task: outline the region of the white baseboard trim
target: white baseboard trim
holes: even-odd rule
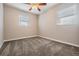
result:
[[[1,48],[3,44],[1,44],[0,47]]]
[[[39,37],[40,37],[50,40],[62,43],[74,46],[79,47],[79,45],[71,43],[65,42],[58,40],[51,38],[38,35],[34,35],[34,36],[23,37],[17,38],[6,40],[5,39],[3,43],[8,41],[19,40],[26,38]],[[3,44],[1,44],[0,47],[1,48]]]
[[[38,37],[36,36],[38,35],[36,35],[32,36],[24,37],[16,38],[5,40],[3,41],[5,42],[9,41],[20,40],[26,38]]]
[[[4,41],[1,45],[0,43],[0,49],[4,43]]]
[[[39,38],[40,37],[50,40],[62,43],[67,44],[72,46],[79,47],[79,45],[71,43],[65,42],[58,40],[52,38],[41,36],[39,34]]]

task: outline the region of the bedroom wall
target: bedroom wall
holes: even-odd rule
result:
[[[4,22],[5,26],[4,35],[5,33],[4,37],[5,35],[5,40],[11,40],[15,39],[24,38],[32,36],[36,36],[37,34],[37,16],[31,13],[25,12],[12,7],[5,5],[4,6],[4,14],[5,12],[4,19],[5,17],[4,21],[5,20]],[[19,25],[19,16],[22,15],[28,15],[29,19],[28,26],[24,27]]]
[[[50,38],[53,40],[64,42],[68,43],[69,44],[78,45],[79,47],[79,26],[65,25],[56,25],[56,22],[60,19],[57,17],[57,13],[59,9],[59,6],[61,5],[57,5],[53,7],[49,10],[47,10],[49,11],[45,13],[40,15],[39,18],[39,35],[43,37]]]
[[[0,49],[2,45],[4,40],[3,35],[3,27],[4,29],[3,20],[3,5],[4,4],[0,3]]]

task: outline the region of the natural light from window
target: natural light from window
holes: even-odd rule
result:
[[[20,17],[19,22],[19,24],[22,26],[28,26],[28,17],[23,15],[20,15],[19,19]]]

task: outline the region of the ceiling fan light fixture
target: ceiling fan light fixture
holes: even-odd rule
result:
[[[28,10],[31,11],[33,9],[38,9],[36,10],[41,11],[42,6],[45,6],[47,4],[45,3],[28,3],[26,4],[31,5],[31,8]]]

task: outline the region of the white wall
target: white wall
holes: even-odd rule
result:
[[[60,41],[65,42],[70,44],[77,45],[79,46],[79,26],[65,25],[56,25],[56,22],[60,19],[57,17],[57,13],[59,9],[59,5],[57,5],[53,7],[49,10],[48,11],[48,12],[40,15],[39,18],[39,32],[40,36],[47,37],[47,38],[51,38],[53,41],[53,39],[57,41]]]
[[[10,6],[4,5],[4,14],[5,12],[4,17],[4,23],[5,29],[4,30],[5,38],[3,39],[8,40],[13,40],[17,39],[26,38],[32,36],[36,36],[37,34],[37,15],[27,12],[22,11]],[[26,26],[25,27],[20,25],[19,22],[19,16],[22,15],[27,15],[28,19],[28,25]]]
[[[0,3],[0,49],[3,43],[3,4]]]

